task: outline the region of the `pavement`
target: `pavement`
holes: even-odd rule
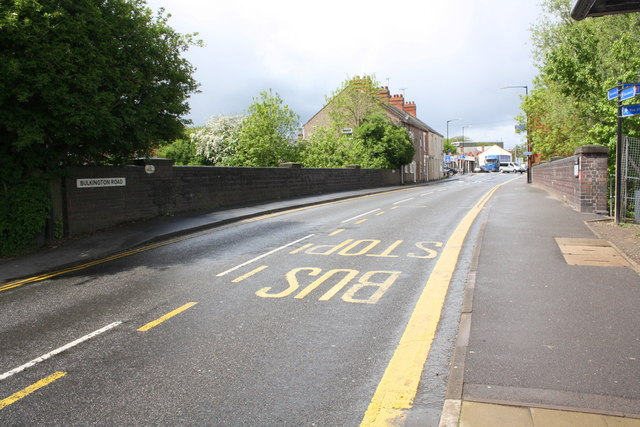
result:
[[[640,426],[640,309],[640,268],[597,237],[588,226],[588,221],[603,217],[578,213],[543,190],[520,179],[507,184],[497,191],[479,219],[482,231],[468,278],[456,345],[452,360],[445,403],[440,421],[440,427],[523,426]],[[408,187],[387,187],[272,202],[214,212],[164,217],[114,228],[65,242],[28,255],[0,261],[0,291],[23,279],[62,270],[158,244],[240,220],[267,214]]]
[[[440,427],[525,426],[640,426],[640,309],[640,267],[590,230],[588,223],[602,216],[577,212],[545,191],[521,179],[502,186],[487,206],[481,225],[481,234],[467,282],[456,346],[452,360],[445,403],[440,422]]]

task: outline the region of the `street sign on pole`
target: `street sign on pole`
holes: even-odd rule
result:
[[[608,91],[608,100],[612,100],[617,98],[618,96],[618,88],[616,87],[617,88],[613,88]]]
[[[623,89],[620,94],[620,98],[622,101],[627,100],[633,98],[640,93],[640,86],[634,85],[633,86]]]
[[[635,104],[631,105],[623,106],[621,108],[621,113],[620,117],[629,117],[633,116],[638,115],[640,114],[640,104]]]
[[[608,100],[613,100],[618,98],[618,92],[624,93],[625,90],[632,87],[640,85],[640,83],[627,83],[622,85],[620,90],[618,87],[616,87],[609,90],[608,90],[607,94]],[[640,93],[640,86],[637,91],[636,94]],[[622,100],[626,99],[630,99],[628,98],[623,98]]]

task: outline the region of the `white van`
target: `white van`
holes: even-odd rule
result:
[[[500,165],[499,171],[502,173],[509,173],[513,172],[514,173],[518,172],[523,173],[525,172],[525,168],[521,165],[519,163],[511,162],[501,162]]]

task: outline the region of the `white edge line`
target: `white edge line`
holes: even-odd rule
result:
[[[406,202],[415,199],[413,198],[414,197],[403,200],[393,203],[394,205]]]
[[[20,366],[0,375],[0,381],[33,366],[53,356],[63,352],[81,343],[107,331],[108,330],[120,325],[122,321],[117,321],[80,338],[54,350]]]
[[[345,223],[349,222],[353,220],[369,214],[380,210],[380,208],[379,208],[366,212],[357,216],[350,218],[341,222],[341,223]]]
[[[316,234],[311,234],[309,235],[280,247],[261,255],[243,263],[221,273],[217,274],[217,277],[221,277],[229,273],[247,265],[272,254],[295,244],[312,237]]]

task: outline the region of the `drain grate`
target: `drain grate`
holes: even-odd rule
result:
[[[621,256],[617,250],[611,246],[609,242],[603,239],[565,238],[555,238],[558,245],[566,261],[570,265],[585,266],[630,267],[630,265],[623,256]]]

